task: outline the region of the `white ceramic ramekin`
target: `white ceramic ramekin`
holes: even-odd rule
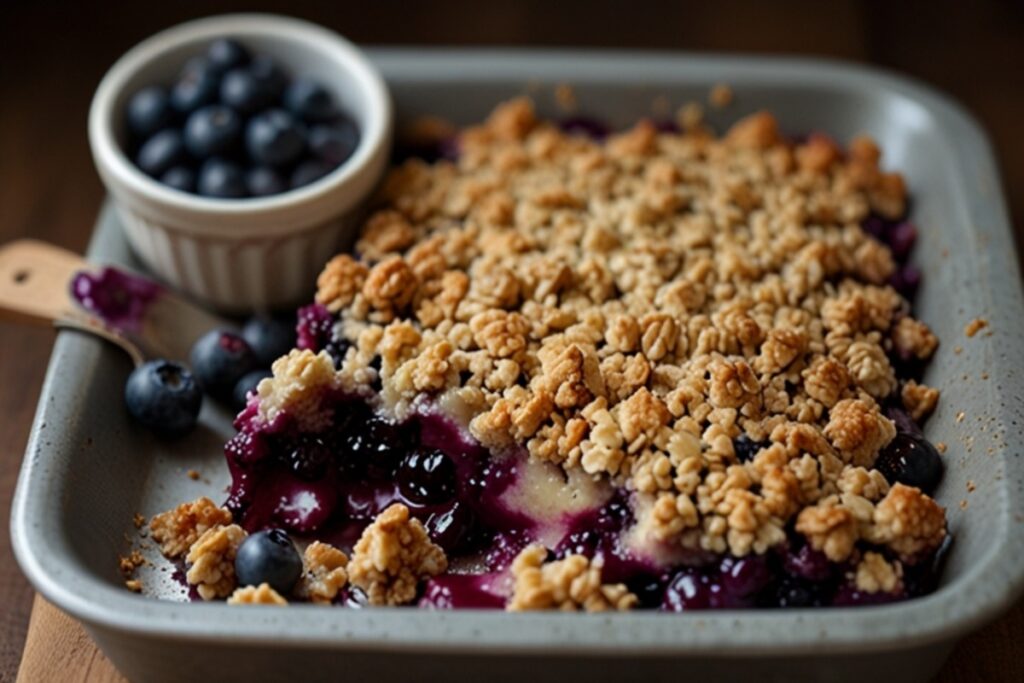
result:
[[[361,202],[371,193],[385,169],[389,155],[393,112],[388,92],[378,72],[355,46],[331,31],[303,21],[273,15],[237,14],[195,20],[159,33],[131,49],[106,74],[93,97],[89,117],[89,138],[97,170],[114,200],[129,241],[140,258],[160,278],[217,309],[238,312],[295,305],[310,294],[318,269],[350,238]],[[272,56],[294,75],[308,76],[323,83],[358,126],[362,137],[352,157],[329,175],[305,187],[267,198],[217,199],[183,193],[167,187],[141,172],[124,152],[124,108],[129,97],[141,87],[155,83],[171,83],[184,63],[217,37],[234,37],[258,53]]]

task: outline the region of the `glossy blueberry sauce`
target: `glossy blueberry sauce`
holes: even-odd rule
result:
[[[113,268],[106,267],[95,273],[82,271],[75,274],[70,283],[70,291],[72,298],[86,310],[114,328],[123,330],[138,331],[148,308],[163,293],[160,285]]]
[[[725,608],[791,608],[882,604],[925,594],[935,589],[951,539],[932,555],[906,565],[901,589],[894,594],[858,592],[852,582],[853,565],[833,563],[790,528],[787,542],[758,557],[694,556],[685,565],[659,566],[635,555],[622,539],[634,520],[629,492],[619,490],[598,507],[564,516],[555,533],[521,510],[511,508],[505,495],[523,474],[524,452],[493,456],[446,418],[425,410],[399,425],[386,422],[361,398],[337,394],[334,427],[322,435],[300,435],[285,417],[270,425],[259,423],[253,403],[235,420],[240,433],[224,448],[233,480],[227,504],[248,531],[279,525],[296,535],[323,540],[349,551],[367,524],[388,505],[399,502],[408,506],[458,569],[425,582],[417,605],[428,609],[502,608],[510,589],[509,566],[522,549],[542,536],[553,560],[577,553],[603,560],[603,581],[624,583],[639,597],[640,607],[670,612]],[[898,266],[889,283],[910,302],[921,283],[921,271],[907,263],[919,232],[911,222],[872,215],[863,224],[864,231],[890,247]],[[336,320],[326,308],[315,303],[298,310],[298,348],[329,351],[339,365],[348,345],[331,337]],[[612,130],[598,119],[580,116],[561,121],[562,130],[603,140]],[[921,426],[903,410],[896,394],[884,407],[900,433],[922,440]],[[404,152],[430,160],[458,158],[457,139],[446,139],[435,149],[412,149]],[[734,442],[738,459],[749,462],[766,445],[742,436]],[[900,378],[918,377],[923,368],[913,359],[891,358]],[[349,586],[335,602],[348,607],[364,606],[365,596]],[[893,559],[886,549],[862,544],[861,551],[873,550]],[[659,130],[676,131],[674,124],[660,124]]]

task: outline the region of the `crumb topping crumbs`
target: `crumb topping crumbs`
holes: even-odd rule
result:
[[[143,565],[147,562],[141,552],[137,549],[133,549],[127,556],[121,556],[119,559],[119,569],[126,578],[130,578],[138,567]]]
[[[183,503],[173,509],[154,516],[150,522],[151,537],[160,545],[161,552],[168,558],[177,558],[186,553],[202,534],[215,527],[231,524],[232,516],[229,511],[218,506],[209,497],[202,497],[194,501]]]
[[[288,604],[287,600],[279,594],[268,583],[262,583],[258,586],[246,586],[236,588],[227,599],[227,604],[232,605],[255,604],[285,606]]]
[[[499,106],[484,124],[461,131],[457,163],[410,160],[389,173],[357,246],[358,256],[332,259],[319,278],[317,300],[343,317],[334,332],[352,343],[337,374],[328,356],[297,351],[275,363],[274,378],[260,384],[261,414],[292,412],[315,428],[323,423],[309,394],[335,386],[378,395],[383,407],[402,419],[422,398],[453,399],[469,413],[468,429],[486,448],[525,447],[530,456],[603,478],[636,492],[638,524],[651,538],[686,548],[738,554],[761,553],[784,539],[788,522],[836,557],[846,557],[872,520],[873,500],[839,491],[838,481],[851,469],[868,469],[896,430],[878,405],[898,388],[889,351],[928,357],[937,343],[929,329],[908,315],[909,304],[885,283],[896,267],[891,252],[859,227],[871,211],[893,219],[905,210],[906,190],[901,176],[880,170],[880,149],[870,138],[856,138],[844,149],[823,134],[789,144],[771,115],[762,111],[738,122],[720,139],[701,126],[665,134],[646,121],[603,142],[564,133],[537,118],[529,101],[520,98]],[[410,588],[367,558],[375,530],[349,568],[352,583],[375,586],[377,600],[411,599]],[[887,543],[901,545],[893,534],[909,533],[908,548],[935,541],[934,529],[923,535],[892,517]],[[766,446],[749,462],[739,462],[731,442],[742,434]],[[910,388],[908,399],[923,411],[932,394]]]
[[[237,524],[210,528],[190,547],[186,560],[188,567],[186,578],[189,584],[195,586],[201,598],[207,600],[228,597],[236,588],[234,561],[238,548],[246,536],[246,532]]]
[[[725,107],[732,103],[734,96],[733,90],[726,84],[716,84],[710,90],[708,98],[712,106],[719,108]]]
[[[259,416],[267,422],[273,422],[279,415],[287,414],[299,430],[310,432],[318,432],[328,427],[333,414],[329,406],[322,399],[325,393],[337,390],[339,386],[332,359],[325,351],[315,355],[312,351],[295,349],[275,361],[272,366],[273,376],[261,381],[256,389],[259,399]]]
[[[988,321],[982,318],[975,318],[966,325],[964,332],[968,338],[972,338],[980,331],[988,326]]]
[[[603,584],[601,576],[604,561],[599,557],[592,560],[583,555],[575,554],[558,561],[547,561],[548,551],[543,545],[535,544],[527,547],[518,554],[512,565],[514,581],[513,593],[507,605],[509,611],[557,609],[564,611],[584,610],[590,612],[613,610],[626,610],[636,605],[639,599],[623,584]]]
[[[141,593],[143,589],[143,583],[138,579],[129,579],[124,582],[125,587],[132,592]]]
[[[353,555],[347,569],[350,582],[365,592],[371,605],[402,605],[414,600],[421,580],[443,573],[447,568],[447,559],[442,549],[430,541],[428,534],[420,521],[410,517],[408,508],[401,504],[393,504],[378,515],[364,531],[354,548]]]
[[[920,422],[929,416],[936,408],[940,395],[939,390],[916,382],[910,379],[904,386],[901,392],[903,406],[915,421]]]
[[[869,551],[864,554],[857,566],[855,572],[855,585],[859,591],[872,594],[880,592],[891,593],[897,592],[901,588],[902,566],[898,561],[888,562],[881,554]]]
[[[142,529],[146,524],[146,518],[140,513],[136,513],[133,517],[133,524],[136,529]]]
[[[306,547],[303,558],[304,570],[297,589],[298,594],[314,603],[330,604],[348,581],[348,574],[346,570],[349,561],[347,556],[340,550],[328,544],[316,541]]]

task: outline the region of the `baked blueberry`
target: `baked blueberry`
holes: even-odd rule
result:
[[[253,351],[259,365],[268,367],[279,357],[286,354],[296,346],[296,328],[294,316],[280,316],[258,315],[249,319],[243,327],[241,334]]]
[[[427,519],[425,526],[433,542],[443,548],[446,552],[450,552],[460,547],[471,535],[474,524],[474,515],[466,504],[456,500],[447,503],[443,508],[432,513]]]
[[[174,119],[174,112],[171,107],[169,97],[165,88],[158,86],[149,86],[135,93],[129,101],[126,116],[130,131],[139,138],[147,138],[169,124]]]
[[[174,129],[166,129],[157,133],[146,141],[139,150],[136,160],[137,165],[141,170],[149,175],[159,177],[171,168],[183,162],[187,156],[181,133]]]
[[[299,164],[292,173],[291,178],[291,186],[293,189],[310,184],[324,177],[333,171],[337,167],[318,160],[309,160]]]
[[[256,360],[252,350],[242,337],[231,332],[223,330],[212,330],[200,338],[193,346],[190,353],[190,362],[196,378],[203,389],[212,396],[222,399],[229,398],[239,380],[256,367]]]
[[[938,486],[943,474],[943,465],[941,457],[933,445],[923,437],[912,433],[898,432],[891,442],[879,453],[875,466],[890,482],[897,482],[916,487],[929,494]]]
[[[194,428],[202,405],[202,393],[192,374],[180,364],[165,360],[154,360],[143,364],[134,370],[129,377],[125,389],[125,398],[128,411],[138,422],[161,436],[172,437],[183,435]]]
[[[196,186],[196,174],[190,167],[180,165],[171,168],[160,176],[160,181],[166,185],[184,192],[195,192]]]
[[[291,592],[302,573],[303,567],[302,559],[287,533],[281,529],[269,529],[249,535],[238,548],[235,559],[235,573],[240,585],[247,586],[267,583],[277,592],[286,596]]]
[[[301,128],[293,116],[283,109],[272,109],[254,116],[248,123],[245,136],[247,149],[252,159],[257,163],[275,166],[286,166],[298,160],[305,147],[305,139]]]
[[[287,109],[297,117],[308,123],[315,123],[329,121],[337,115],[337,110],[332,96],[322,85],[310,79],[298,78],[291,82],[287,87],[284,94],[284,103]]]
[[[309,130],[308,141],[310,152],[325,163],[337,166],[343,163],[352,155],[358,145],[359,139],[359,134],[357,129],[351,121],[345,119],[333,125],[315,125]]]
[[[248,63],[250,59],[250,55],[247,49],[237,41],[229,38],[220,38],[211,43],[207,50],[207,59],[210,67],[219,73],[224,73],[230,70]]]
[[[172,106],[178,113],[187,115],[199,108],[214,102],[218,94],[219,82],[219,77],[217,73],[206,60],[200,57],[189,61],[184,68],[179,79],[172,88],[170,95],[170,101]]]
[[[268,166],[258,166],[248,169],[245,179],[248,195],[255,197],[261,197],[279,194],[289,189],[288,183],[276,170]]]
[[[214,158],[206,161],[200,168],[197,185],[197,190],[200,195],[221,198],[241,198],[246,196],[246,188],[244,175],[242,170],[237,164],[223,159]]]
[[[318,435],[303,435],[290,443],[287,449],[287,463],[290,469],[299,477],[308,481],[318,480],[324,473],[327,465],[332,458],[332,450],[326,441]]]
[[[450,499],[455,493],[455,467],[449,458],[439,450],[414,451],[405,456],[398,468],[396,477],[401,494],[412,503],[425,504],[440,503]]]
[[[239,143],[242,131],[242,122],[238,114],[228,106],[213,104],[198,109],[189,116],[185,124],[184,133],[184,141],[188,150],[193,156],[202,159],[231,152]]]
[[[254,392],[259,384],[262,380],[272,376],[271,371],[264,369],[258,369],[247,373],[236,383],[232,395],[232,406],[236,411],[240,411],[245,408],[250,392]]]
[[[244,114],[251,114],[268,106],[274,102],[274,94],[258,80],[248,68],[235,68],[225,74],[220,85],[220,102]]]

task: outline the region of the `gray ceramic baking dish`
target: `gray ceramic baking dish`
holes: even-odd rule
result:
[[[866,131],[882,142],[885,164],[905,172],[914,194],[913,218],[923,229],[916,260],[926,276],[917,309],[943,341],[926,379],[946,392],[928,427],[929,438],[949,444],[947,473],[938,494],[957,539],[940,590],[925,598],[885,607],[780,611],[725,611],[684,614],[634,613],[609,615],[328,609],[306,606],[238,609],[219,604],[183,604],[167,572],[153,569],[143,578],[160,599],[130,593],[122,587],[115,560],[134,534],[133,513],[149,515],[200,493],[220,496],[227,479],[219,449],[229,427],[226,415],[204,413],[204,427],[182,444],[162,445],[129,423],[119,403],[129,365],[123,354],[90,338],[64,331],[57,340],[14,502],[11,531],[17,556],[26,574],[43,595],[80,620],[120,670],[137,681],[214,680],[533,680],[706,680],[713,677],[797,681],[927,680],[936,672],[957,639],[1010,606],[1024,585],[1024,460],[1020,459],[1023,386],[1017,364],[1022,356],[1024,314],[1015,253],[992,153],[979,127],[948,99],[903,78],[846,65],[808,60],[572,52],[375,50],[372,55],[388,79],[401,120],[427,113],[462,122],[478,120],[498,101],[520,92],[533,92],[541,108],[554,113],[553,85],[572,83],[581,109],[620,124],[687,101],[703,99],[713,83],[730,83],[737,95],[734,105],[711,115],[720,124],[760,108],[772,109],[788,131],[824,130],[842,139]],[[106,211],[90,250],[93,260],[133,263],[110,211]],[[964,325],[977,316],[990,326],[974,338],[965,338]],[[198,482],[184,476],[193,467],[204,475]]]

